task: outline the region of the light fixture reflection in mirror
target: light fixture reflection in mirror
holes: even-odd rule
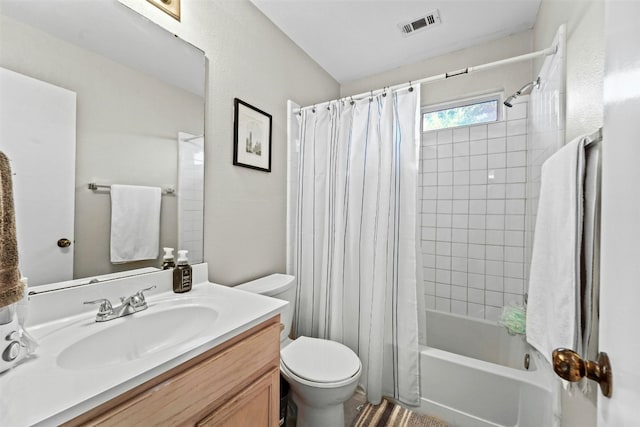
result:
[[[72,192],[75,200],[73,204],[74,224],[71,248],[63,248],[73,255],[73,277],[58,276],[52,271],[50,277],[30,277],[30,285],[83,278],[160,265],[161,250],[157,260],[112,265],[109,260],[110,200],[108,191],[90,191],[87,183],[142,185],[164,187],[173,186],[178,189],[176,196],[162,196],[160,247],[191,244],[189,258],[191,263],[202,262],[202,204],[194,201],[193,192],[202,191],[202,182],[189,181],[189,191],[179,190],[187,182],[179,178],[179,134],[202,138],[204,127],[205,56],[202,52],[117,2],[109,0],[43,2],[30,0],[3,0],[0,4],[0,67],[76,93],[75,183]],[[46,180],[46,172],[30,170],[16,170],[16,182],[29,173]],[[39,249],[39,253],[64,250],[48,240]],[[43,211],[37,220],[57,222]],[[188,231],[179,238],[178,231],[185,228],[185,221],[189,223]],[[6,144],[19,144],[20,141],[0,141],[0,150]],[[30,227],[18,218],[19,227]],[[22,268],[22,275],[29,276],[29,269]],[[189,194],[188,203],[179,198]],[[33,156],[38,156],[38,149],[33,149]],[[178,213],[180,206],[189,208]]]

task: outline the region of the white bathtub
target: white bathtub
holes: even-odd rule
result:
[[[549,369],[537,369],[536,364],[543,366],[539,355],[525,343],[522,337],[510,337],[504,328],[492,322],[428,310],[426,334],[427,346],[422,346],[420,356],[421,412],[437,416],[456,426],[543,427],[554,425],[552,413],[553,394],[551,373]],[[524,359],[527,354],[531,355],[529,369],[524,369]]]

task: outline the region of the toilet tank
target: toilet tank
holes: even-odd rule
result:
[[[259,294],[287,301],[288,305],[281,314],[281,321],[284,326],[280,338],[282,343],[286,341],[289,336],[291,329],[295,298],[295,277],[291,275],[277,273],[248,282],[237,285],[234,289],[239,289],[245,291]]]

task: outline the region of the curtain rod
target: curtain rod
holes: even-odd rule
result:
[[[557,51],[557,45],[537,51],[509,58],[488,63],[456,70],[432,76],[417,80],[399,84],[355,95],[340,98],[300,108],[293,111],[296,114],[304,110],[311,109],[326,105],[335,101],[344,101],[348,100],[361,99],[386,92],[388,90],[392,91],[408,87],[413,91],[413,85],[419,85],[436,81],[443,80],[475,72],[486,70],[500,66],[523,61],[537,58],[543,56],[554,55]]]

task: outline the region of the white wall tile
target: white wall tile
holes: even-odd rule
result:
[[[470,185],[470,196],[469,194],[470,199],[486,199],[486,192],[487,186],[485,185]]]
[[[527,148],[527,135],[513,135],[506,138],[506,151],[510,152],[513,151],[525,151]]]
[[[453,190],[453,199],[460,200],[468,200],[469,198],[469,192],[470,190],[469,185],[454,185]]]
[[[439,144],[437,147],[437,157],[440,158],[452,157],[453,155],[453,145],[451,144]]]
[[[465,243],[452,243],[451,246],[451,254],[453,257],[457,257],[466,261],[467,253],[467,244]],[[465,270],[458,270],[461,271],[467,271]]]
[[[475,184],[486,184],[488,179],[488,177],[487,170],[483,168],[484,169],[478,170],[472,170],[468,173],[470,173],[470,184],[474,185]]]
[[[526,167],[511,167],[506,169],[506,183],[526,183]]]
[[[474,126],[470,127],[470,140],[486,139],[487,137],[487,125],[477,125],[479,126]]]
[[[453,181],[454,185],[469,185],[469,176],[470,174],[468,170],[464,170],[466,171],[457,171],[453,173]]]
[[[436,224],[436,219],[437,217],[435,213],[423,213],[422,216],[422,226],[429,227],[434,227],[438,224]],[[425,203],[430,201],[426,200],[422,202]]]
[[[451,300],[451,313],[457,314],[460,315],[465,315],[467,314],[466,309],[467,303],[463,301]]]
[[[453,135],[453,133],[451,129],[447,129],[443,130],[437,131],[437,143],[438,145],[443,144],[448,144],[452,143]]]
[[[437,157],[437,150],[435,146],[428,146],[422,148],[421,158],[424,159],[436,159]]]
[[[469,127],[458,127],[460,128],[453,129],[453,142],[455,142],[468,141],[470,132],[469,131]]]
[[[524,231],[525,227],[525,215],[506,215],[505,220],[505,230],[520,230]]]
[[[438,160],[435,159],[431,160],[424,160],[423,162],[423,166],[422,170],[424,173],[435,172],[437,171],[437,161]]]
[[[435,278],[436,283],[439,283],[450,284],[451,278],[451,271],[448,269],[436,269],[436,280]]]
[[[436,230],[436,239],[433,240],[445,241],[450,242],[451,240],[451,228],[444,228],[438,227]]]
[[[424,199],[422,202],[422,212],[427,213],[435,213],[436,211],[436,200],[428,199]]]
[[[502,292],[504,287],[504,279],[502,275],[498,276],[489,275],[488,271],[489,269],[487,265],[487,273],[485,281],[485,288],[488,290]]]
[[[487,244],[496,245],[504,245],[504,231],[500,230],[487,230],[486,233],[486,242]]]
[[[486,235],[485,237],[486,232],[484,228],[482,229],[472,229],[468,230],[468,239],[469,243],[475,244],[484,245],[486,241]]]
[[[471,242],[468,246],[468,258],[471,259],[484,259],[485,257],[485,245],[481,244],[471,244]]]
[[[436,239],[436,228],[434,227],[422,227],[422,232],[421,236],[422,240],[431,240],[435,241]]]
[[[464,286],[453,286],[452,284],[451,289],[451,298],[460,301],[467,301],[467,290],[466,285]],[[465,307],[466,309],[466,305],[465,303]]]
[[[435,255],[431,254],[423,253],[422,258],[422,266],[428,268],[435,268]]]
[[[443,270],[450,270],[451,268],[451,257],[449,256],[443,256],[437,255],[436,258],[436,274],[438,274],[438,271]],[[439,281],[437,275],[437,281]]]
[[[488,213],[487,217],[486,226],[487,230],[504,230],[505,220],[504,215],[489,215]]]
[[[504,248],[503,246],[491,245],[486,245],[485,249],[486,253],[485,258],[487,259],[485,260],[503,261],[504,259]]]
[[[470,144],[470,150],[469,154],[472,156],[478,155],[487,154],[487,140],[478,140],[476,141],[471,141]]]
[[[484,275],[485,273],[485,269],[484,260],[473,259],[469,259],[468,261],[467,268],[469,273],[480,274]]]
[[[516,151],[512,152],[507,152],[507,158],[506,163],[508,167],[522,167],[526,166],[526,151]]]
[[[510,184],[506,184],[506,197],[509,199],[524,199],[526,196],[526,184],[522,183],[514,183]]]
[[[443,172],[452,171],[453,169],[453,158],[449,157],[450,158],[439,158],[437,162],[437,168],[438,172]]]
[[[488,275],[499,276],[503,276],[504,272],[503,265],[504,265],[502,261],[496,261],[488,260],[485,262],[486,266],[486,271]]]
[[[469,200],[468,205],[468,209],[469,213],[474,214],[486,214],[487,212],[487,201],[485,200]]]
[[[435,300],[436,301],[435,305],[435,309],[439,311],[448,312],[450,312],[450,307],[451,309],[450,303],[451,299],[436,297]]]
[[[426,281],[431,281],[435,282],[435,269],[433,268],[423,268],[423,276]]]
[[[512,262],[524,262],[524,248],[522,247],[505,247],[505,261]]]
[[[421,240],[421,247],[424,254],[435,254],[436,252],[436,242],[433,240]]]
[[[506,231],[505,234],[505,245],[508,246],[524,246],[524,233],[521,231]]]
[[[490,138],[505,137],[506,135],[506,122],[496,122],[498,123],[489,124],[487,127],[487,137]]]
[[[505,212],[505,200],[503,199],[500,199],[496,200],[488,200],[486,201],[487,205],[487,213],[490,214],[504,214]]]
[[[452,212],[452,200],[438,200],[437,203],[437,213],[444,214],[451,214]],[[440,194],[440,190],[444,187],[439,187],[439,192]],[[446,192],[445,195],[446,197]]]
[[[524,280],[516,278],[510,278],[504,277],[504,291],[509,293],[522,294],[524,291]]]
[[[438,179],[438,174],[435,172],[426,172],[422,174],[423,179],[422,180],[423,185],[426,186],[437,186],[438,184],[437,177]]]
[[[453,214],[465,214],[469,213],[469,201],[467,200],[453,200],[452,208],[453,212]]]
[[[502,311],[502,307],[496,307],[487,305],[485,308],[485,320],[489,321],[496,322],[500,319]]]
[[[492,153],[501,153],[506,152],[506,138],[502,137],[503,138],[494,138],[488,139],[487,144],[487,153],[491,154]]]
[[[436,253],[437,255],[441,255],[450,256],[451,254],[451,243],[449,242],[436,242]]]
[[[451,294],[451,286],[446,284],[436,283],[436,297],[450,298]]]
[[[504,168],[500,168],[498,169],[492,169],[488,170],[487,176],[487,180],[489,184],[496,184],[505,183],[506,181],[506,169]]]
[[[437,133],[433,131],[431,132],[426,132],[422,134],[422,145],[425,146],[433,146],[437,144]]]
[[[438,172],[437,178],[438,180],[438,186],[451,186],[453,183],[453,173],[451,172]]]
[[[524,270],[523,263],[519,263],[505,262],[504,265],[504,273],[505,277],[518,278],[524,278]]]
[[[435,310],[436,308],[435,300],[435,296],[427,295],[429,296],[425,296],[425,305],[426,309]]]
[[[469,156],[458,156],[453,158],[453,170],[456,171],[464,171],[469,170],[469,160],[470,162]]]
[[[453,228],[452,231],[451,241],[454,242],[461,243],[465,243],[469,240],[468,239],[467,233],[468,235],[467,229],[457,229]]]
[[[424,284],[424,290],[426,295],[435,295],[436,289],[435,282],[429,281],[425,281]]]
[[[484,230],[486,226],[486,216],[484,215],[480,215],[470,214],[469,217],[469,223],[468,225],[469,229],[480,229]]]
[[[468,219],[469,215],[467,214],[454,214],[452,217],[452,228],[463,229],[467,229],[468,227]]]
[[[484,304],[484,291],[481,289],[473,288],[469,288],[468,291],[468,301],[472,303],[485,305]]]
[[[503,294],[502,292],[498,292],[492,291],[487,290],[486,292],[485,290],[485,304],[491,306],[496,307],[500,307],[500,309],[503,305]]]
[[[512,135],[522,135],[526,134],[526,130],[527,128],[526,123],[526,119],[520,119],[516,120],[511,120],[507,122],[507,135],[511,136]]]
[[[469,155],[470,147],[468,140],[467,142],[458,142],[453,144],[453,156],[456,157],[463,156],[467,156]]]
[[[486,175],[487,163],[487,155],[476,155],[474,156],[470,156],[469,161],[469,169],[472,170],[481,170],[485,171],[485,175]]]
[[[506,189],[505,184],[489,184],[487,187],[487,199],[502,199],[502,201],[505,197],[505,193]]]
[[[507,155],[504,153],[499,153],[495,154],[491,154],[487,155],[487,165],[488,169],[503,168],[505,168],[507,164]],[[511,154],[513,153],[508,153]]]

